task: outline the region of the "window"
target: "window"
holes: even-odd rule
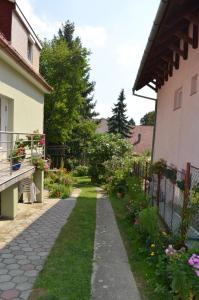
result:
[[[27,56],[29,61],[32,62],[33,56],[33,45],[29,39],[28,41],[27,52]]]
[[[180,88],[177,90],[176,90],[174,98],[174,110],[179,109],[181,107],[182,103],[182,94],[183,96],[182,91],[182,87]]]
[[[197,93],[197,87],[198,75],[197,74],[195,75],[191,78],[191,90],[190,95],[192,95],[196,93]]]

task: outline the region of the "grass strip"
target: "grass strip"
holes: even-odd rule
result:
[[[146,259],[144,246],[140,242],[139,234],[128,217],[127,216],[127,211],[123,200],[119,199],[115,196],[111,195],[110,199],[116,218],[118,225],[128,256],[131,269],[135,277],[142,299],[147,299],[160,300],[157,291],[154,291],[155,284],[159,281],[158,277],[155,273],[154,266],[148,261]],[[161,300],[168,300],[168,295],[165,295],[165,299],[162,295]]]
[[[91,288],[92,262],[93,258],[96,216],[96,194],[95,187],[92,186],[89,178],[84,178],[78,179],[77,187],[81,187],[81,192],[76,204],[67,222],[62,229],[45,263],[44,267],[36,281],[34,288],[40,290],[44,291],[44,295],[36,299],[61,300],[90,300]]]

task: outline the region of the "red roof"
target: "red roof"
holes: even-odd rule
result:
[[[129,140],[134,146],[134,151],[137,153],[142,153],[147,150],[151,150],[152,149],[153,131],[154,126],[148,126],[140,125],[132,128],[132,135]]]
[[[44,79],[40,74],[36,72],[26,60],[16,51],[14,47],[13,48],[1,33],[0,34],[0,48],[8,55],[18,64],[24,69],[38,82],[49,92],[53,91],[53,89]]]

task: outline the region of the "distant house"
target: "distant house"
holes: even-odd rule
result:
[[[97,119],[98,123],[96,131],[98,133],[104,133],[108,132],[108,123],[107,119],[103,118],[102,118],[98,120]]]
[[[169,163],[180,169],[184,169],[187,162],[191,162],[194,166],[199,167],[199,87],[199,51],[198,47],[199,31],[199,19],[198,15],[199,11],[199,1],[191,0],[184,0],[180,1],[161,1],[142,60],[133,89],[134,93],[146,86],[149,87],[157,92],[156,111],[157,114],[154,139],[153,158],[154,162],[163,157]]]
[[[130,140],[130,141],[133,145],[133,149],[135,153],[140,154],[141,154],[148,150],[152,150],[153,129],[155,127],[151,126],[146,126],[140,125],[132,128],[131,132],[132,134]]]
[[[141,154],[147,150],[152,150],[153,130],[154,126],[148,126],[139,125],[135,126],[132,126],[131,132],[131,136],[129,139],[133,146],[134,152],[138,154]],[[97,121],[99,122],[96,131],[98,133],[104,133],[108,132],[108,123],[107,119],[103,118]]]
[[[19,182],[33,174],[39,188],[40,194],[37,199],[42,202],[43,177],[42,173],[36,177],[35,168],[32,164],[32,157],[40,152],[40,155],[43,156],[44,145],[43,126],[44,94],[52,92],[52,89],[41,76],[39,73],[39,59],[42,46],[36,35],[18,6],[14,0],[1,0],[0,3],[0,189],[1,197],[0,214],[5,217],[14,218],[17,212],[18,192]],[[13,149],[18,149],[19,145],[26,142],[26,159],[24,159],[25,155],[23,155],[21,164],[16,162],[18,158],[13,156]],[[37,148],[40,139],[42,144]],[[40,132],[33,135],[34,131]],[[33,141],[36,137],[37,141]]]

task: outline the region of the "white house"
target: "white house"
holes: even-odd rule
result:
[[[44,98],[44,93],[49,93],[53,90],[39,74],[39,59],[42,46],[36,35],[17,4],[15,0],[1,0],[0,3],[0,181],[1,203],[1,215],[7,217],[14,218],[17,212],[18,190],[18,183],[35,172],[35,168],[31,164],[33,152],[36,151],[36,142],[32,142],[34,138],[39,139],[39,134],[33,135],[33,131],[38,131],[41,135],[43,132],[43,120]],[[17,172],[12,166],[12,149],[16,148],[17,143],[22,140],[26,140],[26,145],[28,142],[26,159],[23,162],[21,168]],[[35,179],[40,187],[40,201],[42,201],[42,173],[39,180],[35,175]],[[40,154],[43,155],[43,151],[44,145],[39,147]]]
[[[154,135],[153,160],[156,161],[162,158],[179,169],[184,169],[188,161],[194,166],[199,167],[199,65],[198,31],[199,19],[199,1],[189,0],[183,0],[177,1],[173,0],[171,1],[161,1],[151,32],[142,60],[133,89],[134,94],[140,93],[144,96],[140,90],[146,86],[150,87],[157,92],[156,109],[156,123]]]

